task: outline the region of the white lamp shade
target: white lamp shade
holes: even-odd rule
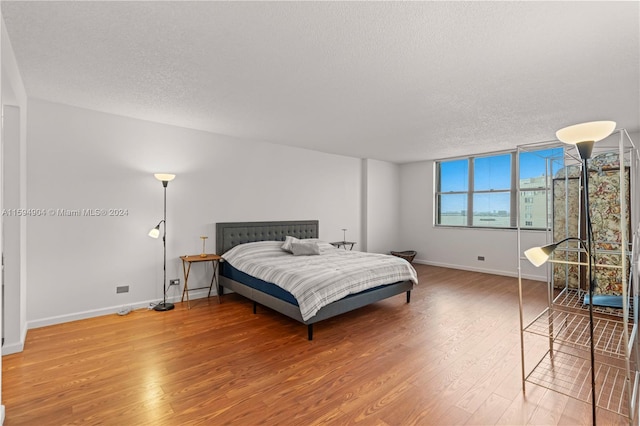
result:
[[[593,121],[595,122],[590,122],[578,124],[566,127],[557,131],[555,136],[561,141],[568,144],[576,144],[588,141],[597,142],[607,137],[615,130],[616,122],[612,121]]]
[[[174,179],[176,175],[175,174],[161,173],[157,173],[153,175],[156,177],[155,178],[161,181],[166,182],[172,181]]]
[[[549,259],[549,255],[544,252],[541,247],[534,247],[529,249],[524,252],[525,257],[535,266],[538,267],[545,263]]]
[[[529,249],[524,252],[525,257],[535,266],[538,267],[547,262],[550,256],[558,245],[560,243],[553,243],[540,247],[534,247]],[[563,242],[574,238],[569,238],[561,241]]]
[[[148,236],[154,238],[158,238],[160,234],[160,230],[158,225],[157,227],[156,227],[149,231]]]

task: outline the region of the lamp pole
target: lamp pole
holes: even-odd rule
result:
[[[589,175],[587,163],[587,159],[590,157],[591,149],[593,142],[590,142],[591,146],[588,150],[588,155],[581,159],[583,163],[584,199],[587,244],[588,268],[588,283],[589,305],[589,322],[590,344],[591,383],[592,415],[592,421],[594,426],[596,425],[596,400],[595,377],[595,366],[593,313],[593,290],[594,285],[593,268],[593,257],[595,254],[593,250],[592,229],[590,215],[589,188]],[[583,151],[580,148],[580,144],[577,144],[582,158]]]
[[[155,305],[153,309],[157,311],[166,311],[174,309],[175,305],[171,303],[167,303],[166,298],[167,289],[166,286],[167,281],[166,274],[166,220],[167,190],[168,182],[176,176],[172,175],[156,174],[156,178],[162,182],[164,190],[164,195],[163,226],[163,301]]]

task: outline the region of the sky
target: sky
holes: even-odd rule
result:
[[[511,153],[474,158],[474,183],[476,191],[491,190],[509,190],[511,177]],[[440,163],[441,192],[456,192],[468,190],[468,158]],[[553,157],[562,159],[563,148],[554,148],[532,152],[521,152],[519,161],[520,173],[520,179],[543,176],[545,174],[547,158]],[[493,193],[478,194],[474,195],[474,212],[510,211],[510,192],[503,193],[497,192]],[[446,212],[466,210],[466,194],[444,194],[441,199],[441,212]],[[553,162],[553,173],[557,172],[559,162]]]

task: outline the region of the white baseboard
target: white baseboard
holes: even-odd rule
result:
[[[204,288],[206,289],[201,289],[189,291],[189,300],[193,300],[208,297],[208,292],[209,292],[208,288]],[[215,288],[212,292],[211,297],[216,297],[215,290]],[[185,303],[186,301],[186,296],[185,298]]]
[[[20,336],[20,340],[16,342],[8,342],[5,338],[5,342],[2,348],[2,356],[21,352],[24,350],[24,346],[28,329],[28,326],[25,324],[21,331]]]
[[[148,308],[151,305],[155,305],[162,300],[148,300],[138,302],[85,311],[57,316],[28,321],[27,328],[32,329],[79,320],[118,313],[124,306],[129,307],[133,310]],[[189,292],[189,299],[192,300],[207,297],[208,289],[198,290]],[[181,301],[181,295],[167,298],[167,302],[176,303]]]
[[[420,259],[415,259],[414,263],[424,264],[427,265],[447,268],[452,269],[462,270],[505,276],[513,277],[517,278],[518,276],[517,271],[512,271],[498,270],[483,268],[471,267],[466,265],[450,264],[445,263],[428,261]],[[522,274],[522,278],[525,279],[539,281],[546,281],[546,276],[526,275]]]
[[[12,344],[7,344],[3,345],[2,350],[2,356],[8,355],[21,352],[24,350],[24,339],[23,341]]]

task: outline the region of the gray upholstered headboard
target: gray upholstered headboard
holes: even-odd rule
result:
[[[216,223],[216,253],[221,255],[236,245],[249,242],[264,241],[284,241],[286,236],[291,236],[302,239],[307,238],[318,238],[318,234],[319,220],[308,220],[304,221],[282,221],[260,222],[242,222]]]

